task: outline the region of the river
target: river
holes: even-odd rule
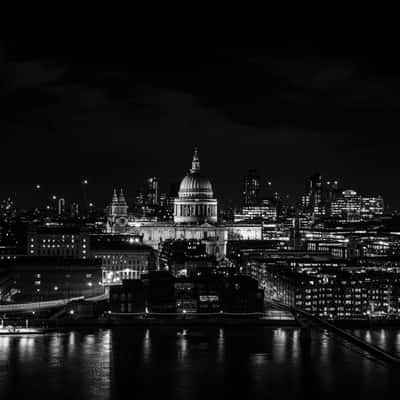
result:
[[[0,336],[0,399],[140,399],[199,399],[203,400],[237,398],[249,399],[272,398],[330,398],[338,400],[352,394],[364,399],[384,398],[391,393],[398,393],[400,389],[400,370],[375,359],[351,344],[324,330],[313,330],[310,334],[297,328],[248,327],[200,328],[158,327],[146,328],[128,327],[86,330],[26,336]],[[369,337],[372,342],[380,340],[383,347],[394,352],[400,352],[400,330],[380,329],[376,331],[357,330],[357,334]]]

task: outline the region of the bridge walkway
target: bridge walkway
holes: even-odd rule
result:
[[[279,306],[285,308],[293,313],[300,326],[308,329],[312,327],[322,327],[346,339],[357,346],[373,355],[377,358],[400,366],[400,357],[395,356],[349,332],[336,326],[332,323],[310,313],[295,307],[290,307],[279,302],[273,301],[275,303]]]

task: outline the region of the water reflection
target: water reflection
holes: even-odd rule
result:
[[[54,398],[58,400],[75,398],[94,399],[111,399],[122,398],[127,391],[136,399],[158,398],[162,392],[162,399],[197,399],[228,398],[234,395],[244,398],[257,397],[305,397],[312,398],[344,396],[353,390],[361,391],[366,399],[382,395],[386,389],[399,390],[400,384],[396,373],[366,357],[347,344],[324,331],[282,328],[245,327],[187,329],[181,337],[182,329],[159,327],[140,329],[132,327],[86,332],[72,332],[31,337],[0,337],[0,398],[38,398],[43,399]],[[395,347],[400,345],[400,331],[379,330],[368,335],[389,346]],[[366,337],[368,332],[359,331]]]
[[[217,349],[217,362],[219,366],[222,366],[222,364],[224,360],[224,329],[220,328],[219,328],[218,332]]]
[[[388,352],[395,355],[400,356],[400,328],[393,327],[389,328],[380,328],[358,329],[354,330],[353,333],[361,338],[374,345],[379,347]]]
[[[280,363],[280,362],[284,362],[284,361],[286,357],[286,349],[287,343],[286,330],[281,328],[278,328],[274,330],[273,339],[274,343],[273,344],[273,353],[274,359]]]
[[[146,329],[144,338],[143,343],[143,356],[145,364],[149,364],[151,360],[151,342],[150,329]]]

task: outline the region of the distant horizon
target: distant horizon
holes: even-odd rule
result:
[[[88,179],[87,191],[88,197],[88,202],[94,202],[97,208],[105,208],[111,202],[113,189],[123,190],[129,206],[132,207],[136,197],[145,187],[145,179],[141,185],[136,185],[134,190],[131,186],[122,184],[110,185],[95,183],[94,184]],[[51,203],[53,194],[58,198],[64,198],[68,204],[77,203],[83,203],[82,186],[80,182],[68,184],[41,184],[41,198],[49,200],[47,204]],[[23,209],[32,209],[37,207],[36,202],[38,192],[36,188],[37,183],[31,185],[30,191],[25,185],[18,185],[18,192],[11,193],[1,198],[0,201],[10,198],[15,201],[17,207]],[[207,176],[210,180],[213,186],[214,194],[220,205],[227,206],[241,206],[242,200],[242,195],[243,179],[246,174],[252,168],[248,168],[238,180],[237,193],[230,195],[220,195],[217,189],[212,176]],[[357,190],[359,189],[345,185],[341,186],[341,182],[339,180],[339,191],[353,190],[361,195],[382,196],[385,203],[385,209],[392,211],[397,211],[396,207],[391,207],[388,203],[384,193],[377,193],[372,190],[366,191]],[[278,192],[283,197],[289,195],[288,203],[293,206],[301,197],[305,192],[307,179],[313,174],[310,174],[305,178],[303,183],[295,186],[300,187],[297,194]],[[168,193],[170,185],[175,184],[179,190],[179,185],[184,176],[184,173],[178,181],[166,183],[161,181],[157,175],[149,175],[148,178],[153,177],[157,177],[160,187],[159,194]],[[267,186],[267,178],[263,179],[259,173],[261,182],[266,182],[261,187],[260,192],[261,198],[267,198],[266,193],[267,189],[275,194],[274,185],[274,181],[271,188]],[[322,175],[323,183],[333,179],[326,178]],[[60,189],[68,191],[65,195]],[[46,204],[43,200],[43,208]],[[60,190],[53,190],[58,187]]]

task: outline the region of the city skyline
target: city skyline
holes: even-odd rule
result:
[[[138,195],[144,195],[147,190],[146,186],[152,179],[158,179],[158,199],[160,199],[160,195],[168,195],[172,185],[176,187],[179,180],[179,175],[175,182],[163,182],[159,180],[157,176],[147,176],[143,181],[133,185],[128,185],[123,183],[116,185],[92,184],[92,182],[85,178],[75,184],[63,186],[37,183],[25,189],[28,196],[28,203],[16,193],[8,193],[1,200],[12,199],[19,208],[29,209],[38,208],[45,208],[50,205],[56,208],[59,200],[61,199],[70,203],[93,205],[97,207],[104,208],[109,204],[112,191],[117,189],[124,191],[130,206],[134,205]],[[260,200],[269,198],[273,194],[278,194],[285,203],[290,206],[295,206],[301,203],[301,199],[307,192],[307,183],[312,175],[306,176],[301,184],[296,185],[300,190],[296,193],[288,193],[276,191],[277,186],[270,179],[262,177],[259,173],[260,187],[259,186]],[[258,173],[259,169],[250,169],[244,171],[241,177],[239,176],[236,183],[235,192],[233,196],[227,196],[223,194],[219,194],[217,188],[217,197],[225,207],[240,207],[243,203],[243,183],[247,173],[251,171]],[[379,193],[368,187],[363,192],[356,187],[347,185],[345,180],[340,181],[322,176],[322,181],[324,190],[329,186],[330,182],[334,182],[338,184],[338,188],[340,192],[348,190],[354,191],[360,194],[367,194],[386,198],[385,193]],[[392,212],[398,209],[385,202],[385,209]],[[71,189],[71,185],[74,188],[64,193],[63,190]],[[213,182],[218,181],[213,175]],[[59,188],[59,190],[54,190],[54,188]]]
[[[151,44],[150,25],[137,36],[76,38],[51,37],[40,40],[30,37],[0,40],[0,130],[2,139],[0,201],[0,399],[38,398],[119,399],[129,394],[136,399],[208,399],[276,397],[280,398],[335,399],[350,395],[364,400],[398,392],[400,356],[400,198],[397,136],[400,129],[400,64],[396,41],[363,30],[354,38],[333,32],[329,39],[315,32],[313,40],[283,38],[284,25],[269,36],[264,33],[262,47],[238,40],[233,46],[200,40],[164,40],[164,32]]]

